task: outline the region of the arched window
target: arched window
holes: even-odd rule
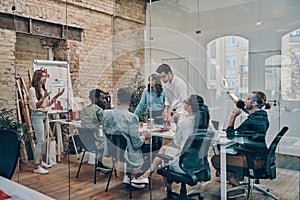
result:
[[[230,90],[237,94],[248,93],[248,51],[249,43],[247,39],[237,36],[224,36],[216,39],[207,44],[207,83],[209,89],[215,89],[217,98],[222,93],[223,89],[221,86],[223,79],[226,79]]]
[[[270,94],[273,95],[276,93],[274,92],[278,92],[279,79],[277,78],[280,77],[281,59],[282,56],[280,55],[274,55],[272,56],[271,56],[266,59],[265,60],[265,89],[266,91],[270,91]]]
[[[299,101],[300,99],[300,28],[289,33],[282,37],[282,56],[283,54],[285,59],[281,59],[281,66],[282,64],[281,73],[281,81],[285,83],[286,84],[282,84],[281,92],[282,94],[282,98],[285,100],[290,100],[294,101],[295,100]]]

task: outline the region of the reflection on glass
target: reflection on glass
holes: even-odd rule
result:
[[[281,76],[281,80],[286,84],[282,84],[282,88],[281,91],[283,99],[288,100],[300,100],[300,29],[291,32],[282,37],[282,55],[285,55],[284,56],[281,63],[282,65]]]
[[[248,91],[248,41],[244,38],[236,36],[224,36],[216,39],[207,44],[207,60],[208,82],[207,84],[209,89],[217,89],[217,97],[220,96],[224,89],[220,86],[221,80],[225,78],[227,80],[228,86],[229,91],[239,94],[244,93],[245,95]]]

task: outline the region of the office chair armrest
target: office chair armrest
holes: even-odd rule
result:
[[[252,135],[251,139],[254,141],[261,141],[261,142],[265,141],[265,136],[266,135],[257,133],[253,135]]]
[[[197,177],[194,173],[190,172],[185,171],[187,172],[186,173],[193,181],[195,185],[198,181]]]
[[[173,160],[173,157],[169,156],[165,154],[157,154],[156,156],[162,159],[167,162],[170,162],[168,161]]]

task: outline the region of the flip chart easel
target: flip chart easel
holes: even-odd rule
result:
[[[56,109],[57,110],[69,110],[69,106],[66,100],[67,99],[72,99],[73,97],[73,93],[72,89],[70,71],[68,62],[62,61],[56,61],[38,60],[34,60],[33,63],[33,70],[42,69],[46,71],[47,75],[46,90],[51,91],[50,98],[57,94],[58,91],[63,89],[64,87],[65,91],[64,94],[58,98],[56,104],[53,105],[49,108],[52,110]],[[61,109],[55,108],[54,107],[58,105],[57,104],[61,105]]]

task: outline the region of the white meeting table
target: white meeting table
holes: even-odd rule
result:
[[[68,128],[72,128],[76,128],[81,126],[81,121],[67,121],[67,119],[55,119],[50,121],[51,122],[55,123],[55,130],[57,134],[58,144],[58,154],[59,160],[57,161],[60,161],[60,156],[63,151],[64,151],[63,146],[62,133],[61,129],[61,125],[68,125]],[[79,153],[78,155],[77,149],[75,145],[75,141],[71,130],[69,129],[69,135],[72,139],[74,146],[74,147],[76,154],[78,160],[79,158]],[[48,152],[47,153],[48,155]],[[48,156],[47,157],[48,159]]]
[[[174,139],[174,137],[176,133],[174,130],[165,130],[161,128],[159,128],[153,127],[152,129],[146,128],[148,127],[144,125],[144,126],[139,128],[139,132],[148,131],[152,136],[156,136],[168,139]]]
[[[4,191],[3,192],[12,197],[9,199],[18,200],[54,200],[54,198],[52,198],[46,195],[27,187],[17,183],[13,181],[0,176],[0,190]]]
[[[61,159],[61,155],[63,151],[63,141],[61,127],[60,120],[63,120],[61,119],[60,118],[60,114],[66,114],[69,112],[65,110],[49,110],[48,113],[48,115],[52,115],[53,116],[53,120],[48,121],[51,123],[52,121],[54,124],[53,134],[55,132],[56,132],[57,140],[57,144],[58,150],[57,155],[58,153],[57,159],[60,163]],[[49,165],[50,162],[49,155],[50,144],[49,137],[49,132],[48,130],[47,146],[47,150],[46,161]]]
[[[218,137],[217,141],[215,141],[219,146],[220,144],[220,168],[221,194],[221,200],[227,200],[227,185],[226,168],[226,151],[227,147],[231,146],[238,143],[243,143],[243,138],[235,138],[231,140],[227,139],[225,135],[221,134],[220,137]],[[217,134],[219,134],[218,131]]]
[[[60,156],[63,151],[64,151],[63,146],[62,136],[61,125],[68,125],[68,126],[73,128],[77,128],[81,126],[81,121],[67,121],[67,119],[59,119],[59,117],[55,117],[57,118],[50,121],[51,122],[55,124],[55,128],[53,132],[56,132],[57,136],[58,148],[58,161],[60,161]],[[168,139],[174,139],[175,133],[175,131],[171,130],[163,130],[160,128],[156,128],[148,129],[146,125],[146,124],[141,128],[139,128],[139,132],[146,130],[151,133],[152,136],[157,136]],[[69,132],[71,137],[73,141],[73,144],[75,144],[74,137],[70,130]],[[49,160],[49,153],[47,150],[47,154],[46,158],[48,162]],[[78,159],[79,157],[79,156],[77,152],[76,153]],[[75,151],[77,151],[76,147],[74,145]]]
[[[226,151],[227,147],[231,146],[238,143],[239,144],[245,145],[248,147],[255,147],[259,148],[265,146],[265,143],[254,142],[250,137],[249,139],[249,134],[240,134],[236,135],[230,139],[226,139],[226,134],[223,132],[217,132],[219,136],[218,135],[214,142],[219,145],[220,145],[220,169],[221,189],[221,200],[226,200],[227,198],[227,190],[226,171]]]

